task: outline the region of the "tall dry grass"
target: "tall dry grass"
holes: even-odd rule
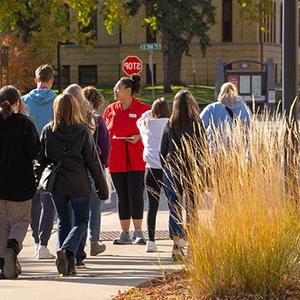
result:
[[[210,151],[205,150],[202,156],[198,155],[201,143],[195,139],[185,140],[185,150],[177,155],[180,161],[181,177],[187,195],[192,195],[196,201],[196,207],[192,208],[194,214],[191,222],[187,229],[187,236],[189,243],[189,259],[187,259],[187,269],[193,283],[193,289],[196,299],[203,293],[209,293],[216,296],[225,295],[227,291],[234,289],[238,291],[254,293],[265,296],[283,287],[286,279],[299,270],[300,254],[300,236],[299,213],[295,194],[291,195],[286,191],[286,185],[291,178],[284,176],[284,149],[287,124],[285,117],[278,114],[272,115],[265,113],[259,116],[254,115],[250,128],[246,128],[241,122],[237,122],[231,129],[227,123],[221,131],[215,128],[215,137],[214,142],[210,141]],[[298,174],[299,156],[294,159],[294,165],[290,166],[290,170],[294,170],[294,174]],[[209,191],[214,203],[213,207],[207,205],[208,197],[204,190]],[[299,185],[295,188],[299,194]]]

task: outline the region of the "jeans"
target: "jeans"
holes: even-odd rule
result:
[[[98,242],[100,238],[101,215],[101,201],[97,195],[95,191],[95,187],[93,183],[92,186],[92,192],[89,198],[90,204],[89,211],[89,215],[90,217],[89,222],[90,242]],[[86,254],[84,250],[86,244],[87,236],[87,230],[86,230],[80,243],[78,250],[76,254],[76,258],[86,259]]]
[[[175,236],[182,238],[185,236],[184,231],[182,221],[183,223],[182,214],[182,204],[183,188],[178,179],[173,177],[169,172],[164,171],[163,176],[163,180],[165,192],[166,196],[168,200],[168,205],[170,213],[169,218],[169,232],[171,239]]]
[[[155,239],[155,232],[156,218],[159,205],[160,193],[162,185],[163,170],[161,169],[148,168],[146,169],[145,178],[146,187],[149,203],[147,219],[148,236],[150,241],[154,241]]]
[[[50,238],[55,216],[55,208],[53,203],[51,194],[47,193],[36,193],[32,200],[31,215],[31,223],[32,235],[36,244],[39,244],[47,247],[48,242]]]
[[[53,196],[53,198],[57,212],[58,218],[58,241],[60,249],[65,249],[70,251],[76,253],[83,236],[86,231],[89,218],[89,197],[85,196]],[[70,203],[74,214],[74,221],[72,226],[72,215],[70,212]]]

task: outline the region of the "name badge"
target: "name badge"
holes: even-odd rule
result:
[[[129,114],[129,118],[137,118],[137,114]]]

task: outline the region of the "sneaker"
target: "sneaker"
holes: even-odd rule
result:
[[[67,256],[66,251],[65,249],[59,249],[57,252],[56,264],[58,273],[64,275],[64,277],[67,273],[68,260]]]
[[[46,247],[41,245],[40,247],[39,245],[39,248],[37,252],[36,258],[39,259],[54,259],[55,257],[54,255],[50,253],[49,249]]]
[[[34,250],[34,256],[36,257],[38,253],[39,247],[40,246],[39,243],[35,243]]]
[[[90,245],[90,256],[96,256],[101,253],[103,253],[106,249],[106,245],[101,242],[102,241],[98,241],[96,242],[91,242]]]
[[[20,264],[18,260],[18,258],[16,258],[16,272],[19,276],[22,272],[22,269]]]
[[[177,244],[174,244],[173,246],[172,255],[172,259],[177,262],[182,262],[184,259],[185,258],[183,250],[181,246]]]
[[[157,252],[157,248],[154,241],[147,241],[145,250],[147,251],[145,252]]]
[[[7,248],[4,254],[4,266],[2,272],[4,278],[10,279],[14,279],[18,277],[16,266],[17,255],[14,249],[12,248]]]
[[[84,264],[83,259],[81,259],[77,258],[76,261],[76,269],[86,269],[87,267],[85,263]]]
[[[120,236],[118,239],[114,239],[113,242],[114,245],[119,245],[132,244],[132,239],[130,237],[129,232],[125,231],[121,231]]]
[[[184,238],[180,238],[179,243],[179,245],[183,248],[187,248],[188,247],[188,243]]]
[[[146,241],[144,237],[143,232],[142,230],[135,230],[132,238],[132,243],[138,245],[146,245]]]

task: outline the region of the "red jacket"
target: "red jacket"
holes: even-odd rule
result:
[[[103,118],[106,120],[110,136],[111,146],[111,152],[109,162],[109,169],[111,173],[116,172],[141,171],[145,171],[145,163],[143,160],[143,145],[140,139],[136,144],[132,144],[123,140],[113,139],[113,136],[120,137],[126,137],[139,134],[139,130],[136,124],[137,121],[145,111],[150,110],[149,106],[133,98],[132,103],[128,109],[123,109],[120,101],[118,101],[109,105],[104,112]]]

